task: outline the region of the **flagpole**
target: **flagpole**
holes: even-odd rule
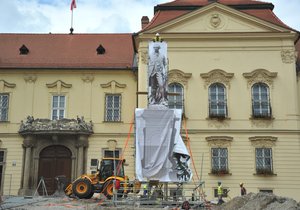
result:
[[[73,11],[75,7],[76,9],[76,2],[77,1],[73,0],[71,2],[71,8],[70,6],[71,10],[71,23],[70,34],[73,34],[74,29],[73,28]]]
[[[73,29],[74,31],[73,26],[73,8],[71,11],[71,23],[70,34],[73,34]]]

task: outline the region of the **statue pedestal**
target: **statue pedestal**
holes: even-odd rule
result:
[[[182,162],[185,159],[190,158],[188,152],[180,136],[181,118],[182,111],[178,109],[167,109],[169,108],[159,109],[159,105],[155,105],[145,109],[136,109],[135,113],[136,119],[136,176],[141,181],[154,180],[158,180],[161,182],[175,182],[182,181],[183,179],[180,174],[184,174],[185,177],[190,177],[190,174],[186,175],[182,170],[186,170]]]

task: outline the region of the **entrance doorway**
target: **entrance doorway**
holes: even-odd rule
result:
[[[53,145],[55,146],[50,146],[43,149],[40,153],[39,165],[38,176],[38,183],[43,176],[48,194],[48,195],[52,195],[55,191],[57,188],[57,183],[55,179],[56,176],[64,175],[69,182],[71,178],[71,167],[72,163],[71,158],[72,155],[70,150],[67,147],[59,145]],[[40,187],[38,192],[42,195],[42,188]]]
[[[5,158],[4,160],[5,156],[5,152],[2,150],[0,150],[0,195],[2,195],[3,189],[3,184],[4,170]]]

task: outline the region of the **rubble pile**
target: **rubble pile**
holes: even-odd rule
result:
[[[298,203],[294,200],[289,198],[276,196],[276,195],[268,193],[249,193],[248,195],[236,197],[226,203],[223,204],[219,206],[215,206],[212,210],[300,210],[300,202]]]

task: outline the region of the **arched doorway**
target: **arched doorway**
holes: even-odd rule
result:
[[[61,175],[67,176],[66,177],[69,182],[71,178],[71,162],[72,164],[71,157],[72,155],[70,150],[64,146],[58,145],[52,145],[54,146],[49,146],[43,149],[40,153],[39,158],[40,156],[39,162],[38,177],[39,181],[41,177],[43,177],[45,182],[47,191],[49,195],[52,195],[55,191],[57,187],[57,182],[55,181],[55,177]],[[39,193],[42,193],[42,189],[43,188],[39,187]]]

